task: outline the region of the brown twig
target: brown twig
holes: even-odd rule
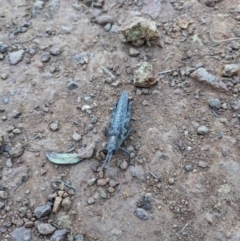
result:
[[[116,77],[109,71],[104,67],[102,65],[101,67],[105,73],[109,74],[110,76],[116,80]]]
[[[209,33],[210,37],[212,41],[217,43],[226,42],[234,40],[240,40],[240,38],[236,37],[230,38],[229,39],[217,40],[212,37],[212,29]]]
[[[168,73],[174,71],[174,69],[172,69],[163,71],[157,73],[158,75]]]

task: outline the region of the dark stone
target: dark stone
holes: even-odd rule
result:
[[[49,51],[51,55],[56,56],[60,55],[62,52],[63,51],[59,48],[51,48]]]
[[[205,0],[205,2],[204,2],[206,6],[210,7],[214,7],[215,5],[215,0]]]
[[[231,100],[230,103],[231,109],[235,111],[239,109],[239,104],[237,100]]]
[[[134,213],[135,213],[135,215],[139,218],[143,220],[145,220],[149,219],[147,212],[143,209],[141,208],[137,208]]]
[[[190,164],[189,164],[184,167],[186,171],[191,172],[189,171],[193,171],[193,166]]]
[[[74,81],[70,80],[67,85],[67,87],[69,90],[73,90],[77,88],[78,88],[78,86]]]
[[[42,55],[41,61],[43,62],[47,62],[51,59],[51,55],[48,53],[46,53]]]
[[[66,236],[66,230],[64,229],[62,230],[56,230],[53,234],[50,239],[50,241],[63,241],[65,236]]]
[[[16,119],[20,117],[22,113],[21,112],[17,110],[13,110],[12,114],[11,115],[12,117]]]
[[[2,53],[2,54],[7,52],[8,46],[6,44],[2,44],[1,46],[0,44],[0,53]]]
[[[41,218],[45,217],[51,213],[51,206],[47,205],[44,205],[40,206],[36,208],[35,207],[34,214],[38,219]]]

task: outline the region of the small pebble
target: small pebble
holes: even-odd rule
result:
[[[109,32],[111,29],[112,25],[113,24],[109,23],[105,25],[103,29],[104,29],[105,32]]]
[[[53,233],[53,232],[57,229],[50,224],[48,223],[40,223],[37,228],[38,228],[39,233],[43,235],[48,235]]]
[[[57,213],[60,209],[62,201],[62,198],[57,196],[54,201],[54,203],[52,211],[53,213]]]
[[[72,137],[73,140],[76,141],[80,141],[82,137],[80,137],[82,136],[76,133],[74,133]]]
[[[210,99],[209,98],[208,103],[211,108],[220,109],[221,107],[221,103],[219,99]]]
[[[115,192],[115,188],[111,187],[108,187],[107,191],[111,193]]]
[[[0,201],[0,209],[3,209],[5,207],[5,203]]]
[[[0,76],[2,80],[5,80],[10,76],[6,73],[2,73]]]
[[[11,118],[12,117],[15,119],[19,118],[22,114],[22,112],[17,110],[13,110],[11,114]]]
[[[15,134],[20,134],[21,132],[21,130],[17,128],[15,130],[14,128],[12,132]]]
[[[67,84],[67,88],[70,90],[73,90],[78,88],[78,86],[74,81],[70,80]]]
[[[227,155],[227,153],[226,148],[222,147],[221,149],[223,157],[226,157]]]
[[[105,179],[98,179],[97,182],[98,186],[105,186],[107,184],[107,180]]]
[[[63,207],[65,211],[69,211],[71,209],[72,205],[72,203],[70,197],[67,197],[63,199],[62,203],[62,207]]]
[[[4,200],[7,199],[8,195],[9,194],[5,191],[0,191],[0,199]]]
[[[120,169],[123,170],[127,170],[128,166],[128,162],[124,160],[123,160],[120,165]]]
[[[101,198],[106,199],[107,197],[107,195],[105,191],[101,188],[99,188],[99,191]]]
[[[115,181],[112,179],[110,179],[109,184],[110,187],[115,187],[117,185]]]
[[[94,177],[90,179],[87,181],[88,182],[86,183],[90,186],[94,184],[96,182],[97,178]]]
[[[6,164],[5,162],[6,167],[10,168],[14,165],[13,164],[10,158],[8,160],[7,158]]]
[[[141,53],[135,48],[131,47],[129,50],[129,54],[131,57],[135,57],[139,55]]]
[[[143,100],[142,105],[144,106],[148,106],[149,104],[150,103],[146,100]]]
[[[175,183],[175,179],[173,178],[169,178],[168,183],[169,185],[173,185]]]
[[[208,165],[205,161],[199,161],[198,166],[199,167],[205,168],[209,166]]]
[[[199,135],[204,135],[208,134],[209,130],[205,125],[202,125],[198,127],[197,132]]]
[[[189,171],[193,171],[193,166],[190,164],[189,164],[184,167],[186,171],[191,172]]]
[[[68,232],[64,229],[60,230],[56,230],[52,235],[50,239],[50,241],[63,241],[67,233]]]
[[[49,126],[50,128],[50,130],[55,131],[57,131],[59,128],[59,122],[57,121],[52,122]]]
[[[139,218],[143,220],[145,220],[149,219],[149,217],[147,213],[144,209],[141,208],[137,208],[134,213],[135,213],[135,215]]]
[[[95,201],[93,197],[89,197],[87,201],[88,204],[90,205],[95,203]]]
[[[45,63],[46,62],[47,62],[51,59],[51,55],[48,53],[46,53],[42,55],[41,61]]]
[[[60,55],[62,52],[63,51],[59,48],[51,48],[49,51],[51,55],[56,56]]]
[[[30,228],[34,227],[35,223],[34,225],[34,222],[30,221],[25,223],[25,228]]]
[[[36,208],[35,207],[34,214],[38,219],[41,218],[48,216],[51,212],[51,207],[48,205],[44,205],[40,206]]]
[[[9,99],[8,98],[4,98],[3,100],[2,98],[2,102],[5,104],[8,104],[9,103]]]

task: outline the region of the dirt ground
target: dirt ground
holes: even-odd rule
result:
[[[3,150],[0,156],[0,240],[35,240],[136,241],[145,240],[152,241],[199,240],[240,241],[240,201],[239,114],[240,76],[239,72],[227,77],[222,75],[225,64],[240,64],[240,4],[238,0],[208,1],[200,0],[172,1],[128,0],[95,1],[49,0],[41,1],[15,0],[0,0],[0,136],[4,137]],[[108,174],[104,176],[99,167],[102,162],[98,152],[108,140],[102,132],[108,124],[112,107],[124,89],[133,101],[133,109],[131,125],[136,131],[123,144],[131,153],[131,162],[136,165],[124,167],[126,156],[120,152],[113,156]],[[144,45],[136,48],[139,54],[133,58],[129,52],[131,45],[120,41],[118,29],[124,22],[134,16],[140,16],[156,22],[161,38],[160,45]],[[75,152],[91,143],[95,145],[93,156],[73,165],[55,165],[45,158],[46,151],[65,152]],[[144,61],[152,64],[157,80],[156,84],[148,88],[137,88],[133,82],[133,74],[137,64]],[[228,90],[213,87],[191,78],[190,74],[201,66],[226,84]],[[36,217],[34,210],[46,204],[55,205],[57,197],[68,200],[58,210],[40,218]],[[52,236],[53,230],[45,234],[38,229],[41,223],[47,223],[57,230],[66,230],[66,234],[58,239]],[[143,11],[143,4],[160,4],[159,12],[154,20]],[[110,32],[108,23],[98,24],[94,19],[104,15],[111,15]],[[24,49],[20,62],[11,60],[10,54]],[[139,199],[150,196],[151,200],[147,202],[150,207],[139,206]],[[221,103],[219,108],[211,108],[208,102],[215,98]],[[76,188],[76,192],[62,184],[53,182],[60,179]],[[137,216],[136,211],[140,207],[146,219]],[[111,75],[117,77],[112,83]],[[203,126],[203,134],[198,130]]]

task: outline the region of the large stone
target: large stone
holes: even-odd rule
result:
[[[60,230],[56,230],[52,235],[50,239],[50,241],[63,241],[65,237],[67,232],[65,231],[67,230],[64,229]]]
[[[51,48],[49,51],[51,55],[56,56],[60,55],[62,52],[63,51],[59,48]]]
[[[138,87],[149,87],[155,84],[157,80],[153,74],[153,69],[152,65],[146,62],[143,62],[137,65],[138,68],[134,71],[134,85]]]
[[[40,10],[44,8],[45,2],[43,1],[37,1],[33,4],[33,8],[36,10]]]
[[[8,54],[9,61],[11,65],[15,65],[21,61],[23,59],[24,55],[24,50],[17,50],[19,51],[12,52]]]
[[[42,223],[40,224],[39,224],[37,228],[38,228],[39,233],[43,235],[49,235],[53,233],[53,232],[57,229],[50,224],[48,223]]]
[[[135,46],[140,46],[146,42],[157,43],[159,42],[160,36],[159,32],[157,29],[156,22],[147,19],[142,17],[133,17],[133,18],[127,21],[119,28],[120,36],[119,36],[122,42],[128,42],[134,45]]]
[[[0,190],[0,199],[4,200],[7,199],[8,195],[8,193],[6,191]]]
[[[21,156],[22,155],[24,151],[24,147],[21,143],[17,143],[14,147],[13,146],[9,152],[10,156],[14,158],[17,157]]]
[[[233,75],[238,73],[240,69],[240,65],[238,64],[228,64],[224,66],[223,73],[222,72],[223,76],[229,77],[233,76]]]
[[[105,25],[109,23],[113,23],[114,21],[112,16],[108,15],[103,15],[101,16],[100,16],[96,18],[96,22],[100,25]]]
[[[143,0],[143,2],[142,13],[146,14],[150,16],[151,16],[152,19],[156,19],[158,17],[161,10],[161,4],[162,0]]]
[[[75,236],[75,241],[84,241],[84,237],[82,235],[79,235]]]
[[[225,194],[229,194],[231,191],[232,190],[230,185],[228,184],[222,184],[224,185],[220,185],[219,189],[218,187],[218,192],[221,193]]]
[[[48,205],[43,205],[38,207],[34,210],[34,214],[38,219],[44,217],[45,217],[51,213],[51,207]]]
[[[82,159],[88,159],[92,157],[93,155],[93,154],[95,147],[95,143],[94,141],[90,143],[84,148],[78,149],[78,154],[81,160]]]
[[[228,90],[226,85],[221,81],[214,75],[210,73],[204,68],[198,68],[197,70],[193,72],[190,76],[194,79],[198,80],[200,82],[205,83],[211,85],[211,86],[219,89]]]
[[[52,15],[53,14],[58,11],[58,10],[60,6],[60,0],[50,0],[49,2],[48,9],[49,7],[49,11]]]
[[[139,55],[140,53],[138,49],[131,47],[129,50],[129,54],[131,57],[135,57]]]
[[[135,215],[139,218],[143,220],[145,220],[149,219],[147,212],[143,209],[141,208],[137,208],[134,213],[135,213]]]
[[[72,203],[70,197],[67,197],[63,199],[62,203],[62,207],[63,207],[65,211],[69,211],[71,209],[72,205]]]
[[[11,232],[12,240],[15,241],[28,241],[32,240],[31,233],[31,229],[23,227],[18,227],[20,228],[16,228]]]
[[[209,130],[207,127],[208,126],[203,125],[199,126],[199,128],[197,129],[197,133],[200,135],[204,135],[208,134]]]
[[[59,210],[61,206],[62,200],[62,198],[60,197],[56,197],[54,203],[53,209],[53,213],[57,213]]]
[[[137,179],[141,181],[145,181],[146,177],[146,175],[144,169],[140,166],[132,166],[131,165],[130,170],[132,176],[137,178]]]
[[[58,224],[61,229],[69,229],[73,226],[72,225],[71,219],[69,215],[64,215],[58,218],[58,220],[57,224]]]
[[[208,101],[208,105],[212,108],[216,109],[220,109],[221,107],[221,103],[219,99],[209,99]]]

